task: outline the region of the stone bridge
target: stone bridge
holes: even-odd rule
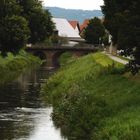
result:
[[[58,47],[27,47],[25,50],[34,55],[38,56],[42,59],[45,59],[47,64],[47,67],[59,67],[59,59],[62,54],[66,52],[71,52],[74,57],[79,57],[87,54],[96,52],[98,49],[94,47],[77,47],[61,46],[62,47],[56,46]]]

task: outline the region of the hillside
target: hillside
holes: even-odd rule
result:
[[[46,9],[48,9],[51,13],[53,17],[58,17],[65,18],[69,20],[78,20],[81,24],[83,21],[84,20],[89,18],[98,17],[102,17],[103,15],[101,11],[99,10],[79,10],[67,9],[55,7],[46,7]]]

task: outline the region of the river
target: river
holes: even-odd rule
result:
[[[40,92],[41,84],[44,83],[52,72],[47,70],[43,67],[40,68],[36,70],[29,71],[23,74],[16,80],[12,82],[2,86],[0,86],[0,140],[66,140],[61,134],[60,129],[59,129],[55,127],[51,118],[51,114],[53,109],[51,106],[47,106],[41,98],[40,96]]]

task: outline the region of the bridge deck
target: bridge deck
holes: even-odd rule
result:
[[[95,51],[100,50],[98,48],[94,47],[70,47],[62,46],[64,47],[60,46],[62,47],[26,47],[25,50],[31,51],[32,50],[36,51],[34,50],[38,51],[36,50],[40,51],[42,50],[43,51]]]

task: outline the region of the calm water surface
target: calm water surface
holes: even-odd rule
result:
[[[3,86],[0,86],[0,140],[67,140],[62,137],[59,129],[56,129],[50,116],[52,112],[52,107],[50,107],[46,106],[40,97],[40,88],[42,83],[45,82],[48,77],[52,72],[49,71],[42,67],[38,70],[29,72],[20,76],[17,80],[13,82]]]

